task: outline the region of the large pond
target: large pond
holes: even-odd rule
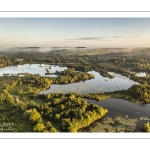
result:
[[[139,84],[135,82],[126,77],[123,76],[119,74],[111,73],[112,74],[116,77],[112,79],[111,79],[101,76],[98,72],[92,71],[91,71],[87,73],[89,73],[94,74],[95,78],[95,79],[88,80],[84,82],[75,83],[63,85],[57,85],[59,84],[53,85],[55,84],[51,85],[50,89],[43,91],[40,92],[40,94],[46,93],[45,94],[52,92],[63,92],[67,93],[72,92],[84,93],[99,92],[114,91],[119,90],[126,89],[130,88],[133,84]],[[42,64],[25,64],[23,65],[13,66],[3,67],[5,68],[0,68],[0,76],[3,76],[3,74],[11,74],[26,73],[39,74],[42,76],[47,76],[56,77],[56,75],[45,75],[46,71],[46,68],[52,67],[49,70],[50,73],[55,73],[57,69],[57,71],[62,71],[68,68],[66,67],[61,67],[52,65]]]
[[[89,126],[79,130],[79,132],[142,132],[142,127],[144,123],[150,121],[150,104],[139,105],[139,104],[132,103],[129,101],[122,99],[117,99],[112,98],[101,101],[99,101],[91,100],[87,99],[87,101],[90,105],[90,103],[94,103],[106,109],[108,109],[108,113],[105,116],[98,120],[93,123]]]
[[[110,79],[106,77],[101,76],[98,72],[92,71],[91,71],[87,73],[89,73],[94,74],[95,78],[95,79],[88,80],[84,82],[75,83],[64,85],[51,85],[50,89],[49,89],[45,91],[41,91],[40,94],[46,94],[52,92],[63,92],[67,93],[72,92],[84,93],[99,92],[115,91],[118,90],[126,89],[130,88],[133,84],[138,84],[138,83],[133,81],[128,78],[118,74],[112,73],[116,77],[112,79]]]

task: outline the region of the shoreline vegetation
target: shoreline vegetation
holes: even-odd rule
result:
[[[22,65],[27,63],[32,64],[41,64],[65,66],[65,67],[69,68],[63,71],[57,71],[53,74],[58,75],[55,77],[41,76],[38,74],[23,73],[25,74],[18,73],[17,75],[4,73],[4,76],[0,76],[0,104],[1,102],[0,111],[0,122],[9,122],[13,123],[13,127],[10,132],[75,132],[79,129],[87,126],[98,119],[104,116],[109,111],[95,104],[89,104],[83,99],[88,99],[100,101],[110,98],[125,99],[134,103],[145,104],[150,103],[150,59],[149,55],[145,55],[144,51],[150,51],[149,49],[144,49],[130,52],[130,58],[128,52],[120,52],[116,53],[111,51],[106,53],[93,54],[94,50],[91,52],[84,50],[84,54],[80,53],[71,52],[67,50],[59,51],[53,51],[45,53],[28,51],[16,51],[8,53],[0,51],[0,67],[2,68],[8,66],[15,66]],[[104,92],[80,94],[78,93],[62,93],[38,94],[40,91],[49,89],[52,84],[67,84],[94,79],[94,75],[87,72],[92,70],[99,72],[104,77],[113,78],[116,77],[108,73],[112,72],[120,74],[140,84],[135,84],[126,90],[119,90],[112,92]],[[143,126],[143,131],[150,132],[148,123]],[[138,76],[135,72],[146,72],[146,76],[142,77]],[[0,132],[9,132],[8,128],[0,128]],[[48,66],[45,70],[47,75],[52,74],[48,71],[52,68]]]

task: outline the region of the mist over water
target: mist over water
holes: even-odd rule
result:
[[[0,51],[9,51],[7,52],[12,51],[19,51],[17,52],[21,51],[19,52],[23,51],[32,52],[32,51],[37,52],[42,52],[44,53],[52,51],[68,50],[89,50],[100,49],[97,47],[83,47],[85,46],[81,47],[80,46],[74,47],[61,47],[57,46],[59,47],[55,46],[57,47],[0,47]]]

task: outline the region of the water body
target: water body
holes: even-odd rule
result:
[[[134,71],[131,73],[137,73],[135,74],[139,77],[146,77],[147,73],[148,74],[150,73],[142,72],[134,72]]]
[[[79,132],[117,132],[121,131],[128,132],[141,132],[142,125],[149,120],[150,120],[150,104],[141,105],[129,102],[129,101],[122,99],[111,99],[113,98],[102,101],[87,100],[89,104],[90,103],[95,103],[104,108],[108,109],[108,113],[105,116],[91,124],[90,126],[79,130]],[[90,93],[99,92],[114,91],[119,90],[126,89],[130,88],[133,84],[138,84],[138,83],[131,80],[130,79],[119,74],[111,73],[116,77],[112,79],[111,79],[101,76],[98,72],[92,71],[88,73],[90,73],[94,74],[95,78],[95,79],[88,80],[84,82],[75,83],[63,85],[51,85],[50,89],[43,91],[39,92],[42,93],[61,92],[65,92],[65,93],[69,92]],[[52,65],[42,64],[26,64],[22,65],[14,66],[9,66],[4,68],[0,68],[0,76],[3,76],[3,73],[17,74],[18,73],[26,73],[39,74],[44,77],[46,72],[45,68],[49,68],[49,66],[51,66],[50,73],[54,73],[56,70],[61,71],[62,71],[68,68],[66,67],[61,67]],[[55,75],[48,75],[50,76],[54,76],[55,78]]]
[[[137,76],[142,77],[146,77],[146,73],[144,72],[139,72],[141,73],[137,73],[136,72]]]
[[[46,68],[48,68],[50,73],[54,73],[57,71],[55,70],[62,71],[66,69],[68,68],[66,67],[61,67],[52,65],[42,64],[25,64],[23,65],[13,66],[9,66],[2,68],[0,68],[0,76],[3,76],[3,73],[15,74],[22,73],[27,73],[36,74],[40,74],[41,76],[45,76],[56,77],[56,75],[45,75],[46,71],[45,67]],[[51,69],[49,69],[49,66],[51,66]]]
[[[114,74],[113,72],[113,75],[115,75],[115,78],[111,79],[107,78],[109,77],[104,77],[99,74],[100,73],[93,71],[91,71],[87,73],[89,73],[94,74],[95,78],[95,79],[88,80],[84,82],[74,83],[70,84],[62,85],[55,84],[51,85],[50,89],[43,91],[40,92],[40,94],[45,94],[55,92],[62,92],[66,93],[73,92],[84,93],[101,92],[113,91],[120,90],[124,89],[124,90],[129,88],[134,84],[138,84],[138,83],[133,81],[128,78],[118,74]]]
[[[107,132],[108,128],[112,130],[112,132],[116,132],[118,128],[123,128],[121,129],[125,132],[142,132],[142,125],[146,122],[150,121],[150,104],[148,104],[140,105],[135,103],[131,103],[130,101],[122,99],[117,99],[111,98],[102,101],[98,101],[86,99],[89,104],[92,103],[94,103],[106,109],[108,109],[108,113],[105,116],[98,120],[93,123],[89,126],[79,130],[81,132]],[[105,130],[101,128],[102,126],[104,127],[106,131],[103,131]],[[132,129],[131,127],[132,125]],[[129,124],[130,123],[132,124]]]
[[[116,78],[111,79],[101,76],[98,72],[92,71],[91,71],[87,73],[89,73],[94,74],[95,78],[95,79],[88,80],[84,82],[80,82],[76,83],[61,85],[56,84],[51,85],[50,89],[43,91],[40,92],[40,94],[46,93],[57,92],[62,92],[66,93],[73,92],[86,93],[97,92],[101,92],[114,91],[119,90],[126,89],[130,88],[133,84],[138,84],[138,83],[133,81],[128,78],[118,74],[112,73],[115,77]],[[57,71],[62,71],[68,68],[66,67],[61,67],[52,65],[42,64],[26,64],[22,65],[14,66],[9,66],[2,68],[0,68],[0,76],[3,76],[4,72],[6,74],[14,74],[23,73],[40,74],[41,76],[45,76],[56,77],[56,75],[45,75],[46,71],[45,67],[46,68],[49,68],[50,65],[51,69],[49,69],[50,74],[51,73],[55,73]]]

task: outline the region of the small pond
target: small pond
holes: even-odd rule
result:
[[[147,74],[144,72],[139,72],[141,73],[137,73],[136,72],[137,76],[142,77],[146,77]]]

